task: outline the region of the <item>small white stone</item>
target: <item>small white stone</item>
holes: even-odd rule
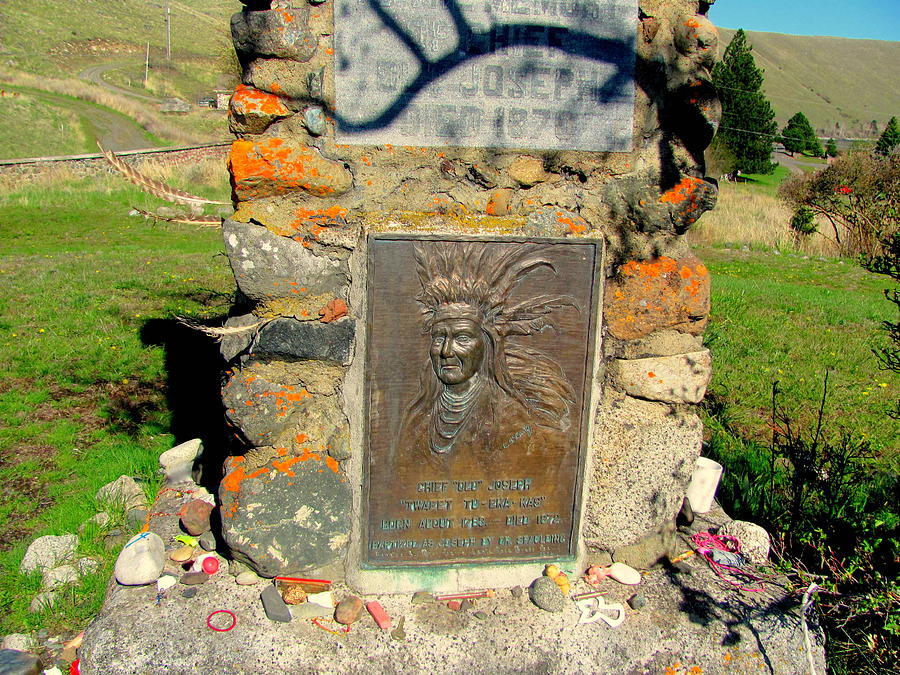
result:
[[[724,525],[720,530],[719,534],[724,534],[736,537],[740,541],[740,552],[754,564],[767,564],[770,550],[770,537],[767,531],[760,526],[748,521],[734,520]]]
[[[114,571],[116,580],[123,585],[144,585],[157,581],[163,569],[165,561],[165,548],[162,539],[153,532],[144,532],[133,537],[124,546],[116,562]]]
[[[167,574],[160,577],[157,581],[157,588],[159,592],[163,592],[177,583],[177,579],[173,576]]]
[[[236,577],[236,584],[244,586],[256,585],[261,579],[258,575],[251,571],[247,570],[239,573]]]
[[[334,597],[332,591],[326,591],[324,592],[307,594],[306,601],[327,608],[334,608],[335,606]]]
[[[110,521],[110,514],[104,511],[96,514],[79,526],[79,534],[82,534],[88,527],[92,525],[99,529],[106,527]]]
[[[623,584],[630,585],[636,585],[641,583],[641,576],[639,572],[633,568],[621,562],[614,562],[609,569],[609,574],[611,578]]]
[[[122,475],[117,479],[101,487],[95,495],[96,500],[101,504],[107,504],[126,509],[146,507],[146,497],[141,486],[131,477]]]
[[[202,450],[202,441],[198,439],[193,439],[174,447],[162,453],[159,458],[159,462],[162,467],[169,482],[176,483],[191,480],[194,462]]]
[[[47,609],[52,608],[56,598],[56,591],[49,590],[47,591],[42,591],[35,596],[29,606],[29,611],[33,613],[37,613]]]
[[[42,671],[42,675],[63,675],[62,671],[58,667],[54,666],[53,667],[46,669]]]

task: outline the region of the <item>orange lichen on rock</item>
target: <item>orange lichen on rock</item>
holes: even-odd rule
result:
[[[279,96],[242,84],[237,86],[231,98],[230,105],[230,110],[233,114],[242,115],[254,114],[268,116],[289,116],[291,112]]]
[[[348,308],[345,301],[339,298],[335,298],[330,301],[319,311],[320,319],[321,323],[329,323],[337,320],[347,315],[348,313]]]
[[[351,186],[352,176],[342,163],[323,157],[317,149],[287,141],[281,138],[272,137],[253,140],[240,139],[233,142],[229,156],[229,169],[232,176],[235,195],[240,201],[278,195],[301,190],[315,196],[321,197],[343,193]]]
[[[710,295],[709,274],[704,265],[692,256],[677,261],[666,256],[644,261],[629,261],[619,268],[618,278],[614,280],[605,296],[605,315],[610,333],[613,337],[626,340],[638,339],[658,330],[673,328],[691,334],[701,334],[704,328],[709,311]]]
[[[689,200],[696,201],[695,193],[698,187],[705,184],[705,181],[699,178],[689,176],[685,176],[679,183],[665,192],[659,197],[659,201],[663,203],[681,204]]]

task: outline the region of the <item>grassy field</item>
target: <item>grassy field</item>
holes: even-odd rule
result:
[[[35,184],[0,190],[0,440],[0,464],[5,472],[0,500],[0,607],[0,633],[46,626],[56,629],[80,628],[98,608],[115,553],[104,550],[101,530],[91,529],[81,543],[82,552],[104,560],[102,569],[49,613],[31,616],[26,610],[40,579],[19,577],[16,569],[26,546],[36,534],[73,532],[97,510],[93,497],[98,487],[123,474],[139,476],[154,495],[158,455],[176,442],[203,434],[203,403],[191,413],[184,405],[184,396],[216,399],[217,385],[202,366],[216,346],[175,323],[174,316],[202,317],[227,313],[234,284],[217,230],[155,224],[127,215],[132,206],[152,209],[159,204],[116,177],[79,181],[60,175]],[[203,186],[186,177],[172,182],[214,199],[228,198],[224,169],[217,165],[218,184]],[[196,364],[171,373],[180,359]]]

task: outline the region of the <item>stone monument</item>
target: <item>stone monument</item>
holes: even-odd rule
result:
[[[293,3],[244,0],[245,9],[232,18],[232,33],[244,75],[230,102],[230,129],[237,135],[228,158],[236,211],[224,225],[224,241],[240,292],[221,351],[228,364],[222,395],[236,445],[224,468],[219,496],[223,534],[232,554],[264,576],[328,574],[363,592],[444,590],[529,583],[536,562],[612,558],[647,567],[671,552],[675,520],[700,444],[702,427],[692,407],[702,399],[710,376],[710,356],[701,343],[709,307],[709,276],[681,237],[715,201],[716,183],[704,176],[703,153],[716,131],[720,109],[710,78],[718,35],[704,14],[710,3],[691,0],[313,0]]]

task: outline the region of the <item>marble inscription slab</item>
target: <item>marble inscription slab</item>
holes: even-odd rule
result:
[[[562,240],[411,238],[378,235],[369,238],[367,385],[367,443],[364,474],[364,562],[369,567],[549,559],[575,555],[586,429],[585,392],[592,365],[599,256],[599,242]]]
[[[342,143],[517,148],[626,152],[632,150],[632,134],[637,0],[335,0],[335,67],[337,140]]]

